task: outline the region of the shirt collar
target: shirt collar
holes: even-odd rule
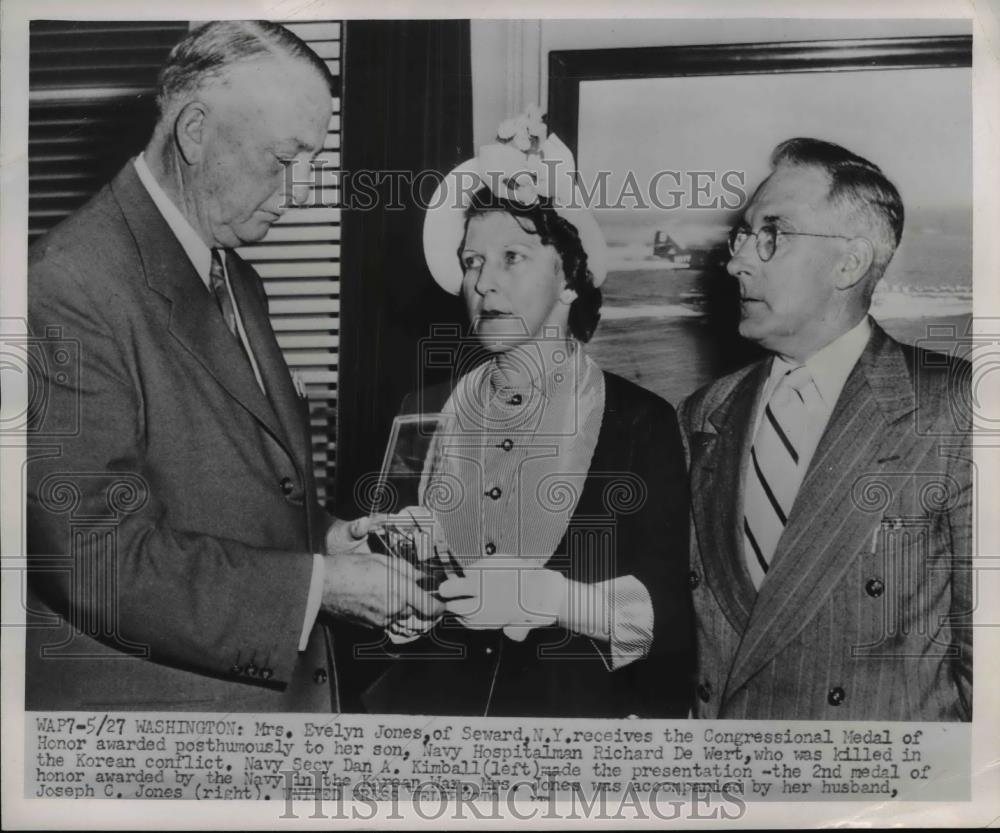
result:
[[[584,355],[574,340],[570,339],[557,344],[541,339],[515,347],[509,352],[493,357],[488,363],[489,368],[484,380],[489,386],[486,401],[501,400],[519,393],[527,398],[540,394],[545,401],[558,401],[566,398],[572,394],[584,363]],[[520,385],[510,384],[507,369],[511,366],[528,370],[528,379]],[[567,367],[576,371],[567,374]]]
[[[180,243],[205,286],[209,287],[209,276],[211,265],[211,251],[181,212],[171,200],[156,180],[146,162],[142,152],[134,160],[134,167],[139,178],[170,229]]]
[[[805,364],[827,408],[832,409],[838,398],[848,377],[865,349],[871,334],[871,325],[866,315],[856,326],[823,348],[806,360]],[[775,355],[769,381],[773,381],[795,366]]]

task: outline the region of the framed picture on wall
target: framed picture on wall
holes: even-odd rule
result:
[[[727,275],[727,235],[760,182],[768,175],[770,151],[785,138],[810,137],[835,142],[879,165],[899,189],[907,213],[902,242],[876,293],[871,313],[893,336],[913,343],[943,324],[965,331],[972,314],[972,113],[971,36],[931,37],[559,51],[551,53],[549,72],[549,126],[575,150],[581,181],[608,239],[611,255],[602,322],[589,349],[603,367],[623,375],[676,402],[706,382],[757,357],[754,347],[737,336],[736,282]]]

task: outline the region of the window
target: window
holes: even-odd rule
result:
[[[189,25],[184,22],[111,22],[33,21],[30,30],[29,88],[29,238],[31,242],[82,205],[119,170],[126,160],[144,147],[155,118],[154,90],[157,73],[174,44],[186,34]]]
[[[312,199],[305,207],[288,210],[261,243],[239,249],[239,253],[257,269],[268,292],[272,325],[290,369],[304,380],[310,403],[310,423],[314,469],[321,505],[332,495],[335,460],[336,417],[339,342],[340,284],[340,209],[332,206],[338,198],[330,175],[315,178]],[[340,76],[341,25],[337,22],[322,21],[303,23],[283,23],[321,56],[339,83]],[[340,169],[340,97],[337,93],[324,147],[317,160],[329,173]]]

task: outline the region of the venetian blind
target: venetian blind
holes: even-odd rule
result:
[[[147,141],[155,116],[155,79],[172,46],[190,30],[187,22],[116,22],[34,21],[31,26],[29,132],[29,235],[32,241],[84,203]],[[308,204],[288,211],[260,243],[240,249],[240,254],[253,264],[264,280],[274,329],[290,369],[301,379],[309,396],[313,462],[321,503],[332,493],[335,456],[339,316],[340,215],[331,173],[324,182],[317,179]],[[339,82],[341,27],[336,20],[284,24],[311,45]],[[321,159],[329,170],[339,169],[340,121],[338,89]]]
[[[332,496],[335,456],[340,296],[340,212],[334,172],[340,168],[340,90],[334,92],[334,106],[323,150],[318,156],[310,199],[301,207],[287,210],[261,242],[239,249],[240,254],[252,263],[262,277],[269,298],[272,323],[290,370],[303,381],[309,399],[313,462],[321,504]],[[301,38],[323,59],[339,84],[340,75],[341,24],[334,21],[280,22]]]
[[[32,241],[82,205],[117,173],[126,160],[145,145],[155,118],[154,90],[157,73],[173,45],[189,31],[187,22],[129,22],[33,21],[30,30],[29,85],[29,236]]]

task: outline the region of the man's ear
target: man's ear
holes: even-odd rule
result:
[[[182,157],[187,164],[196,164],[203,159],[206,133],[205,125],[207,109],[203,103],[195,101],[187,104],[181,109],[174,123],[174,135],[177,146]]]
[[[867,275],[874,259],[874,253],[873,244],[865,237],[856,237],[849,240],[836,272],[836,285],[838,289],[845,290],[854,286]]]

